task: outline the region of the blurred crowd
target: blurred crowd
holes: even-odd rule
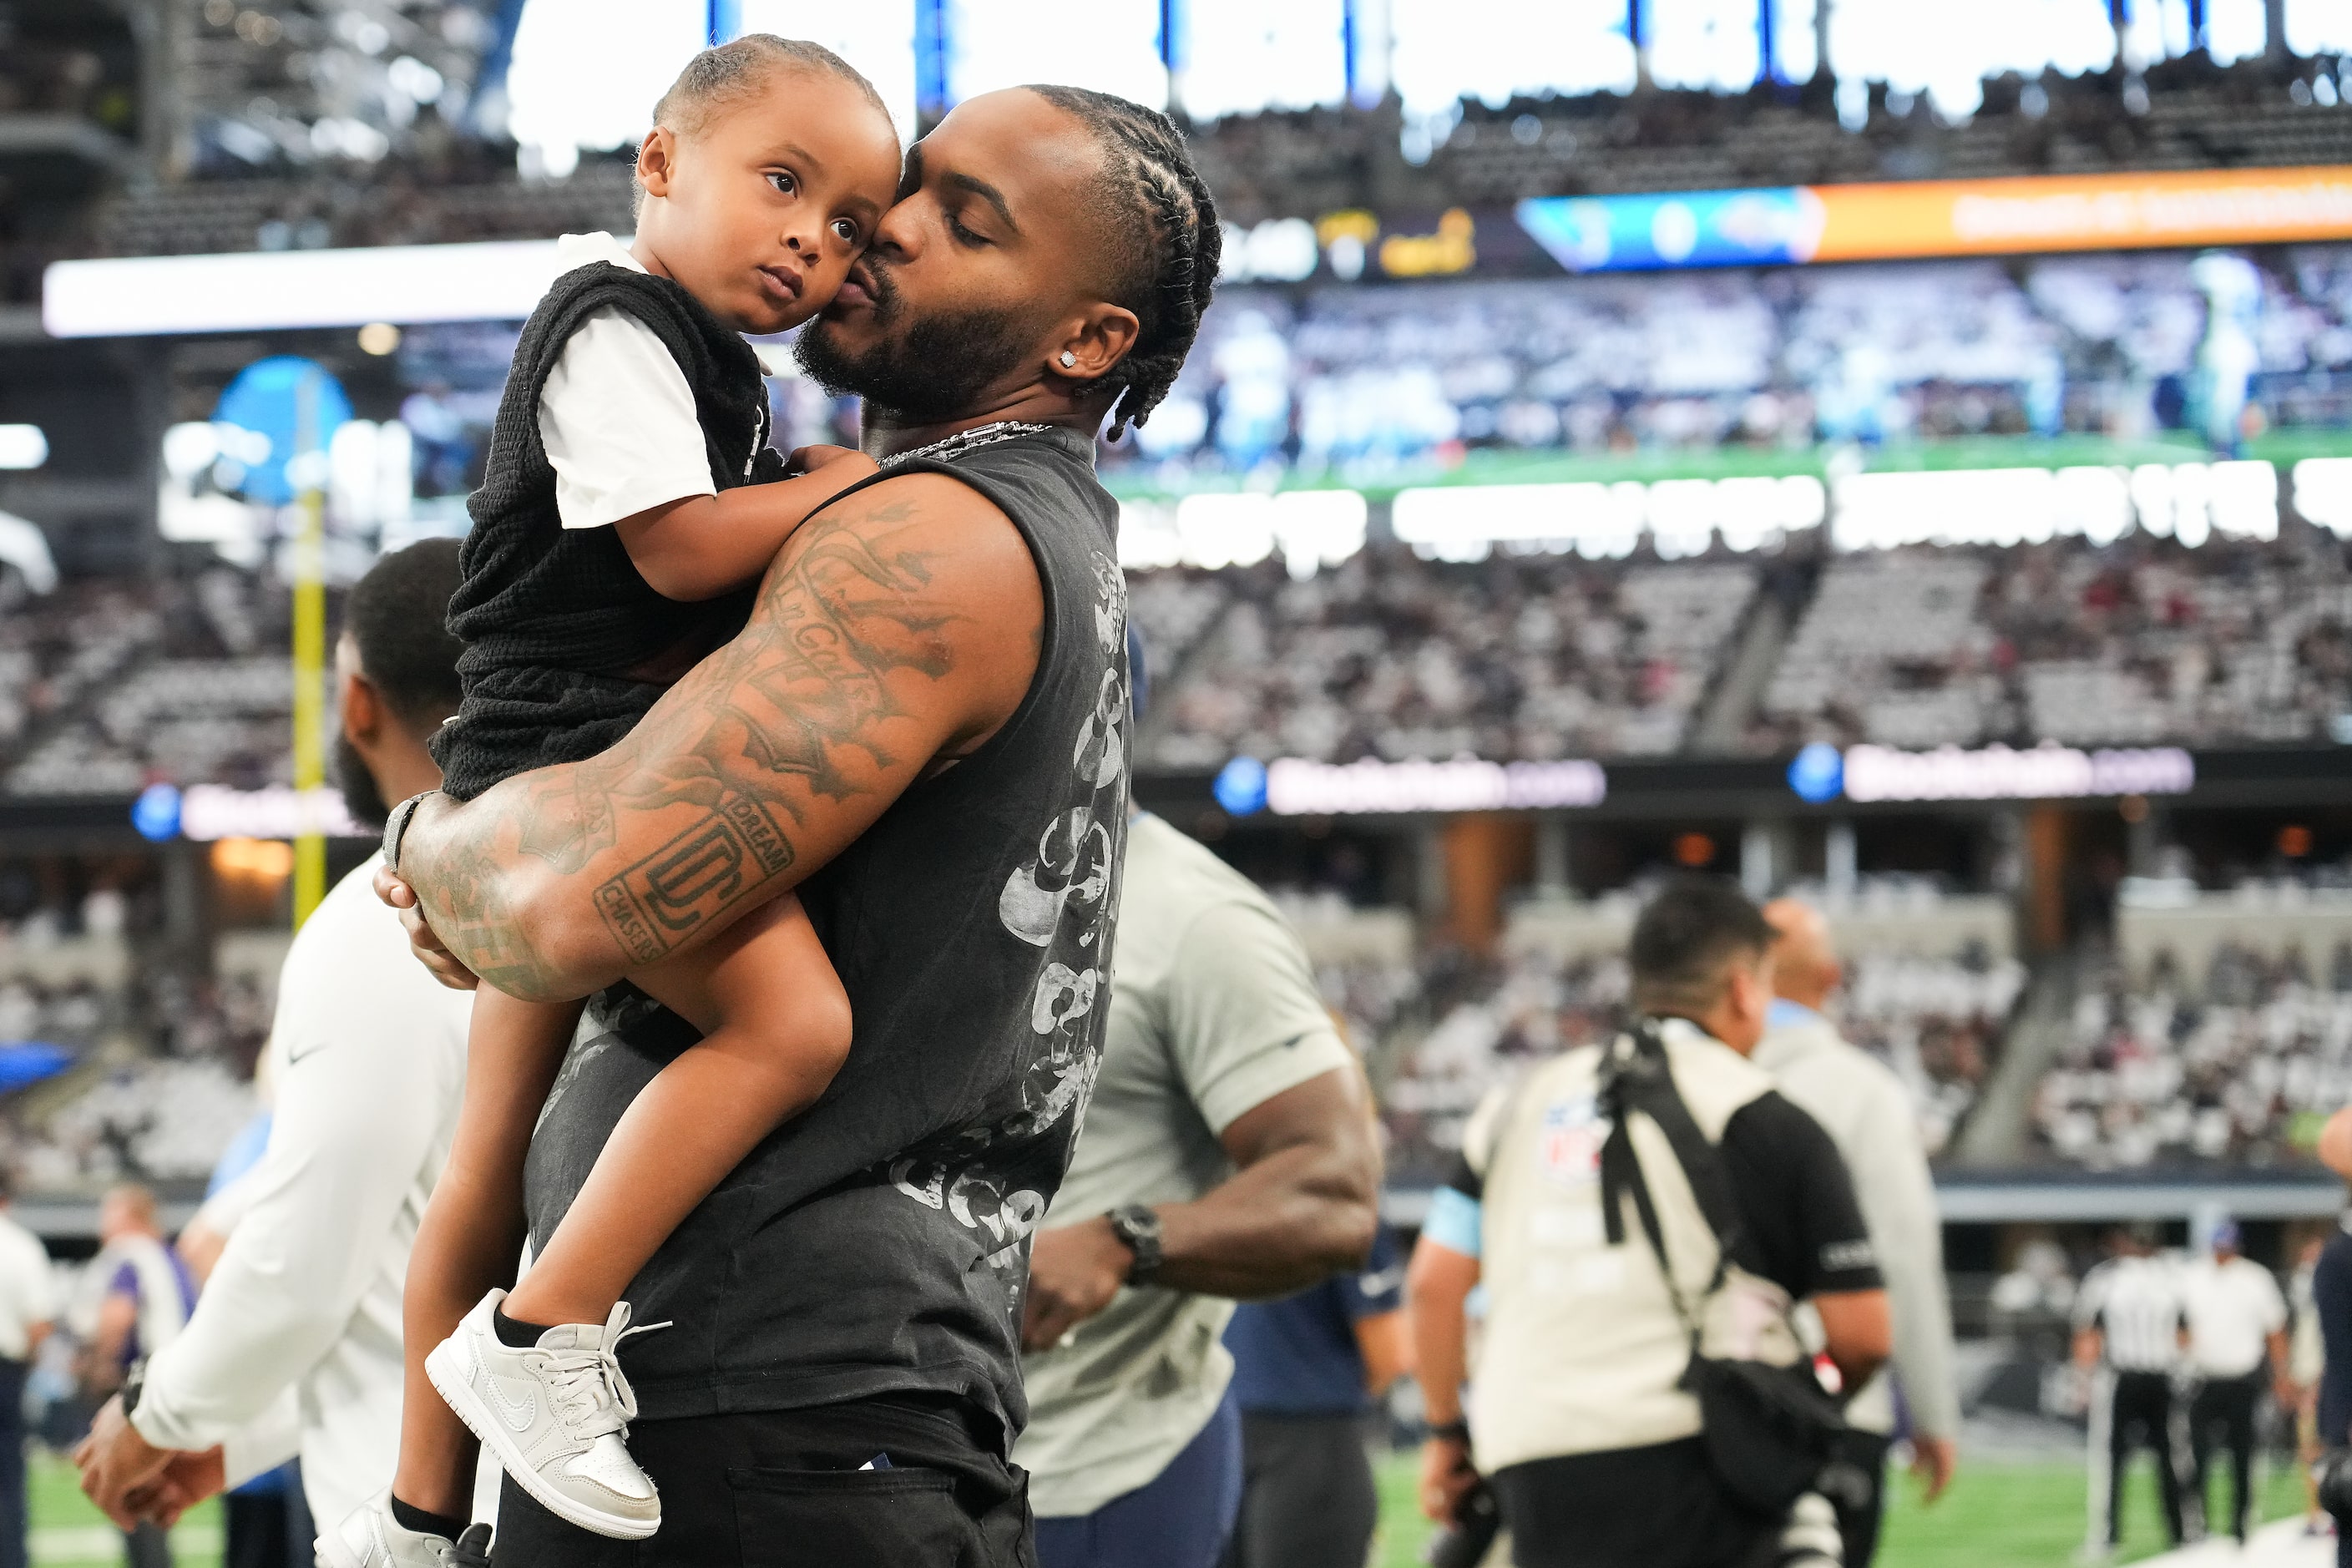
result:
[[[2352,265],[2341,246],[2281,251],[2263,263],[2173,253],[1659,275],[1614,275],[1286,290],[1229,286],[1204,322],[1201,346],[1128,459],[1166,484],[1272,465],[1368,482],[1385,474],[1460,463],[1465,452],[1693,453],[2085,434],[2128,439],[2193,429],[2232,456],[2249,435],[2282,426],[2344,424],[2352,398]]]
[[[2352,572],[2342,542],[2312,530],[2272,541],[2210,541],[2195,549],[2137,532],[2106,546],[2074,539],[2009,548],[1927,546],[1835,556],[1811,579],[1805,557],[1595,563],[1560,556],[1500,556],[1476,564],[1426,561],[1398,546],[1374,544],[1337,568],[1299,582],[1274,563],[1214,573],[1179,568],[1136,574],[1133,601],[1158,689],[1139,755],[1145,767],[1212,771],[1234,754],[1333,761],[1475,755],[1498,761],[1647,755],[1714,750],[1778,755],[1813,741],[1919,748],[2005,742],[2242,744],[2326,742],[2352,706]],[[1739,635],[1759,596],[1794,619],[1778,651]],[[1772,660],[1732,694],[1724,722],[1701,733],[1700,714],[1746,657]]]
[[[2338,542],[2309,533],[2274,542],[2210,542],[2192,551],[2138,533],[2103,548],[2074,540],[2001,550],[1918,550],[1844,557],[1826,567],[1748,731],[1748,749],[1765,752],[1817,740],[1920,747],[1997,741],[2205,744],[2324,741],[2352,703],[2352,576]]]
[[[49,595],[32,595],[15,574],[0,574],[0,794],[23,797],[128,796],[156,780],[253,786],[290,781],[292,688],[284,656],[290,611],[288,588],[269,576],[218,566],[187,577],[69,580]]]
[[[2034,1132],[2047,1151],[2067,1161],[2114,1169],[2197,1163],[2262,1168],[2305,1158],[2322,1118],[2352,1100],[2352,943],[2315,961],[2296,948],[2269,953],[2230,942],[2215,952],[2204,973],[2189,973],[2172,953],[2160,953],[2146,975],[2134,977],[2115,963],[2091,974],[2078,994],[2069,1040],[2040,1089],[2032,1112]]]
[[[1213,769],[1235,753],[1345,762],[1363,756],[1449,758],[1464,752],[1495,759],[1658,754],[1675,751],[1755,589],[1755,570],[1737,563],[1612,567],[1558,558],[1500,559],[1477,567],[1447,567],[1387,547],[1362,552],[1336,570],[1299,582],[1267,565],[1248,572],[1143,579],[1138,616],[1149,639],[1171,633],[1172,653],[1150,644],[1166,674],[1139,755],[1146,766]]]

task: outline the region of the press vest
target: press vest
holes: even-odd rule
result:
[[[1645,1447],[1698,1435],[1698,1403],[1677,1386],[1690,1357],[1690,1337],[1627,1195],[1620,1243],[1611,1244],[1601,1205],[1601,1153],[1612,1129],[1598,1100],[1604,1051],[1625,1047],[1623,1040],[1563,1054],[1518,1086],[1493,1094],[1466,1128],[1464,1155],[1483,1182],[1481,1253],[1488,1306],[1468,1410],[1480,1467],[1488,1473],[1535,1459]],[[1790,1297],[1778,1286],[1732,1263],[1722,1289],[1706,1299],[1719,1248],[1662,1130],[1638,1116],[1627,1131],[1656,1209],[1682,1300],[1704,1314],[1706,1352],[1791,1365],[1804,1353],[1789,1324]],[[1696,1027],[1671,1019],[1662,1031],[1673,1081],[1705,1138],[1718,1143],[1732,1115],[1774,1088],[1769,1077]]]

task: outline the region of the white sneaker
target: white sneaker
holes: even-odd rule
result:
[[[351,1513],[340,1525],[316,1542],[318,1558],[330,1568],[487,1568],[489,1528],[480,1524],[469,1526],[460,1542],[435,1533],[407,1531],[391,1517],[388,1490]]]
[[[452,1335],[428,1353],[425,1365],[434,1385],[457,1415],[494,1452],[506,1472],[540,1503],[577,1527],[614,1539],[639,1540],[653,1536],[661,1522],[656,1487],[629,1454],[623,1437],[637,1406],[614,1352],[629,1330],[630,1307],[619,1302],[604,1325],[565,1324],[548,1329],[531,1348],[513,1348],[499,1341],[491,1316],[507,1293],[494,1289],[463,1321]]]

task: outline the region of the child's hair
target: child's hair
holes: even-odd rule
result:
[[[855,85],[877,110],[888,118],[887,107],[870,81],[836,53],[816,43],[755,32],[701,51],[690,60],[654,108],[654,123],[684,139],[699,135],[716,117],[759,90],[778,69],[793,68],[826,74]],[[645,194],[640,184],[634,199],[641,206]]]

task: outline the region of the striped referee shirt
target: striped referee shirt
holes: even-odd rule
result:
[[[2109,1365],[2122,1372],[2170,1373],[2180,1360],[2180,1334],[2186,1323],[2186,1304],[2177,1268],[2158,1258],[2126,1256],[2112,1258],[2093,1268],[2085,1277],[2076,1299],[2074,1316],[2077,1329],[2097,1328],[2103,1335],[2105,1358]]]

